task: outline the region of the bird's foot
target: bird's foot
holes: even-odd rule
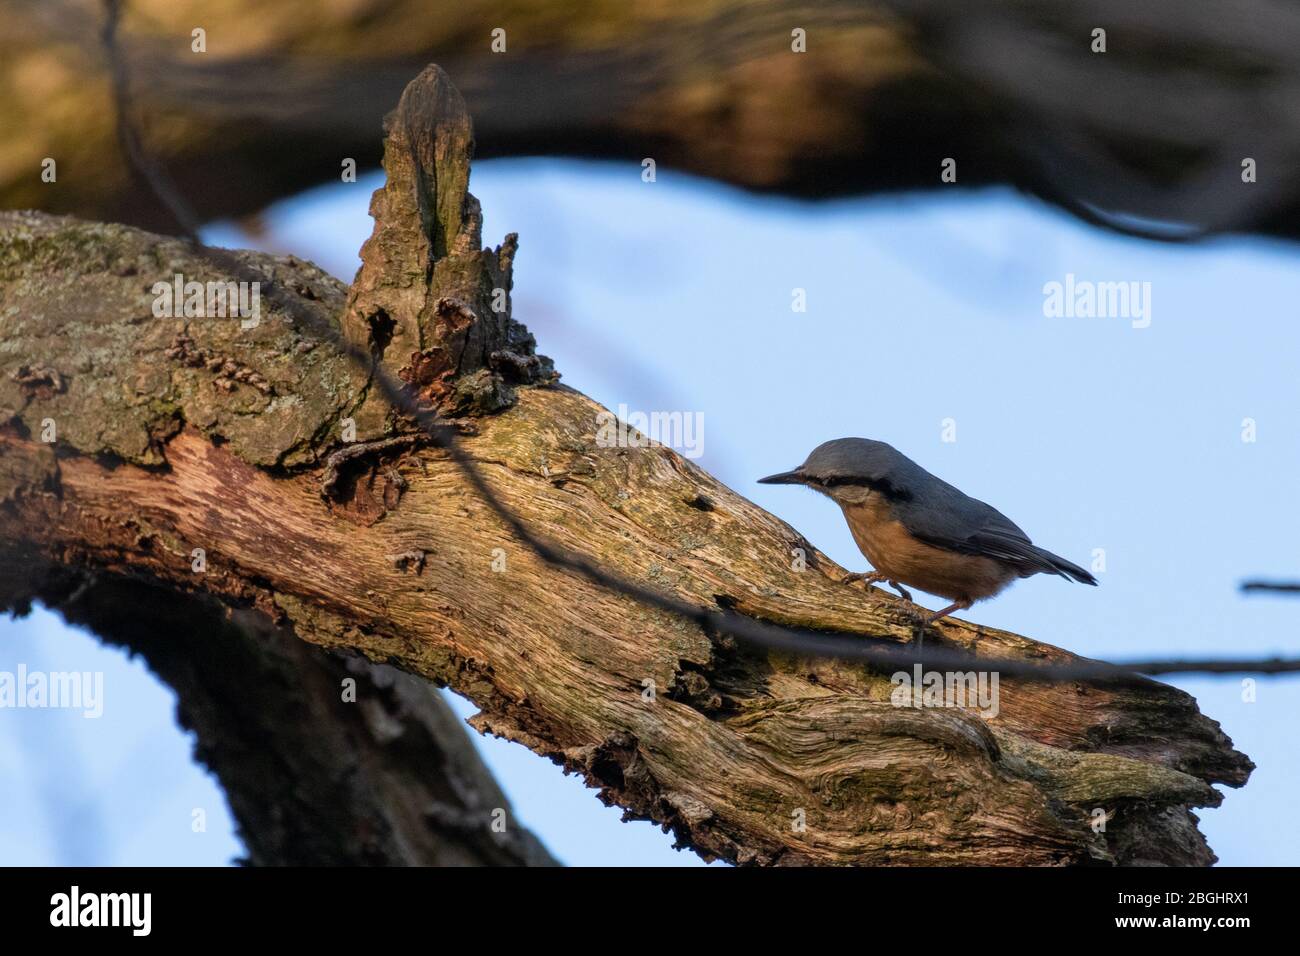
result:
[[[851,584],[860,581],[869,585],[883,580],[884,576],[879,572],[856,572],[846,574],[839,582],[843,584]]]
[[[929,627],[932,614],[928,609],[914,605],[909,606],[904,605],[894,608],[891,616],[898,623],[908,628],[911,633],[911,645],[916,652],[918,662],[923,651],[925,633]]]
[[[911,628],[911,644],[915,651],[917,662],[921,661],[924,649],[925,635],[940,615],[918,605],[912,604],[898,607],[894,610],[901,622],[905,622]]]
[[[891,580],[887,583],[893,588],[907,601],[914,603],[911,593],[898,582],[893,580]]]
[[[859,572],[849,573],[840,579],[841,584],[850,584],[860,581],[868,585],[878,583],[883,581],[898,592],[906,601],[913,602],[912,594],[896,580],[888,580],[885,574],[876,570],[872,572]]]
[[[947,616],[955,611],[969,609],[973,602],[970,600],[959,600],[940,610],[930,615],[925,623],[929,625],[934,623]]]
[[[928,609],[915,605],[903,605],[892,609],[899,619],[911,625],[923,627],[929,623],[931,618],[931,613]]]

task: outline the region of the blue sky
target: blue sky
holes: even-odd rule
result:
[[[965,616],[1096,657],[1299,654],[1300,601],[1239,595],[1237,585],[1251,575],[1300,577],[1294,485],[1300,464],[1300,326],[1293,314],[1300,290],[1294,247],[1250,238],[1189,247],[1154,244],[1098,232],[1029,199],[999,189],[809,204],[747,194],[659,169],[656,183],[642,182],[640,165],[502,159],[476,165],[471,188],[483,203],[486,243],[519,231],[514,308],[570,383],[609,407],[702,413],[705,425],[702,467],[780,516],[850,570],[865,567],[834,505],[802,488],[754,485],[754,478],[794,466],[819,442],[849,434],[886,440],[946,480],[1005,512],[1043,546],[1086,566],[1104,549],[1106,567],[1096,590],[1041,576],[1023,581]],[[238,853],[220,791],[188,757],[188,743],[174,724],[171,694],[134,663],[42,613],[22,622],[0,621],[0,669],[105,670],[105,717],[91,721],[66,712],[0,711],[0,863],[223,863]],[[1241,677],[1176,679],[1260,766],[1249,784],[1200,817],[1224,864],[1300,864],[1300,841],[1286,795],[1300,785],[1300,764],[1291,737],[1300,715],[1300,678],[1260,678],[1254,703],[1243,701]],[[649,824],[623,824],[575,779],[513,744],[479,741],[520,814],[566,863],[697,864]],[[376,178],[316,190],[272,209],[256,242],[231,223],[212,227],[213,241],[294,252],[350,281],[370,222],[366,209]],[[1073,273],[1078,280],[1150,282],[1150,326],[1136,329],[1128,318],[1046,318],[1043,286]],[[193,834],[194,807],[208,810],[208,832]],[[791,311],[793,289],[806,290],[807,312]],[[1255,441],[1242,441],[1245,419],[1254,422]],[[943,441],[944,422],[955,423],[956,441]]]

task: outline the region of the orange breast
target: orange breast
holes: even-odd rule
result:
[[[1017,576],[1014,570],[990,558],[955,553],[918,541],[893,515],[886,500],[874,494],[865,504],[841,506],[856,543],[875,569],[894,581],[949,599],[975,601],[990,597],[1000,591]]]

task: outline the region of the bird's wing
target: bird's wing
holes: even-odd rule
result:
[[[961,553],[981,555],[1014,563],[1034,558],[1035,547],[1022,530],[994,508],[958,492],[960,498],[947,495],[936,501],[934,496],[927,496],[925,506],[917,506],[915,502],[903,502],[895,507],[896,515],[912,535],[929,544]]]
[[[1027,535],[1007,517],[985,503],[970,497],[945,483],[942,489],[933,490],[925,496],[925,506],[919,506],[914,500],[895,504],[895,514],[913,536],[926,543],[955,552],[991,558],[1011,565],[1023,576],[1041,572],[1056,574],[1095,586],[1096,581],[1087,571],[1033,544]]]

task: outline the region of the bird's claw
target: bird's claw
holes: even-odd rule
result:
[[[895,611],[899,617],[904,619],[909,623],[914,625],[923,627],[928,625],[932,618],[932,613],[925,608],[915,605],[909,606],[898,606]]]
[[[856,572],[846,574],[843,578],[840,579],[840,583],[846,585],[861,581],[869,585],[884,579],[880,572]]]

